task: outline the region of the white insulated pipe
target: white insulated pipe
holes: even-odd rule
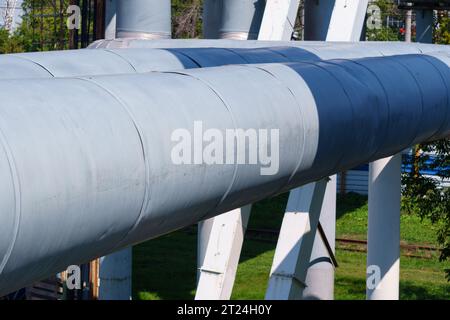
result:
[[[215,39],[219,38],[224,39],[245,40],[252,39],[257,39],[265,7],[265,0],[204,0],[203,11],[203,35],[205,39]]]
[[[450,53],[448,46],[415,44],[407,45],[400,43],[384,43],[377,45],[370,43],[346,43],[330,44],[322,42],[308,43],[298,42],[293,46],[245,48],[238,47],[232,48],[208,47],[189,47],[198,42],[188,42],[185,49],[180,42],[181,48],[126,48],[118,49],[74,50],[0,55],[0,79],[35,78],[64,77],[70,77],[86,75],[105,75],[162,71],[234,64],[285,62],[314,61],[321,59],[346,59],[409,54],[437,54],[442,51],[441,58],[445,60],[445,55]],[[225,41],[225,45],[244,43],[252,41]],[[164,47],[169,42],[153,40]],[[273,44],[282,44],[287,42],[273,42]],[[146,40],[143,44],[153,42]]]
[[[132,284],[132,248],[126,248],[100,258],[99,279],[99,300],[131,300]]]
[[[321,50],[325,48],[346,49],[362,49],[367,50],[368,54],[381,50],[383,52],[398,52],[393,54],[401,54],[407,51],[410,53],[422,53],[435,52],[438,47],[443,51],[446,51],[448,46],[422,43],[414,43],[379,41],[356,42],[330,41],[275,41],[249,40],[245,41],[228,39],[188,39],[156,40],[134,39],[116,39],[112,40],[97,40],[88,47],[92,49],[103,48],[113,49],[122,48],[255,48],[278,47],[295,47],[313,50],[317,49]]]
[[[0,92],[0,253],[0,294],[4,294],[60,271],[70,264],[78,264],[197,222],[366,162],[392,155],[418,142],[446,137],[450,135],[449,88],[450,75],[447,64],[432,56],[409,55],[396,57],[248,66],[232,66],[165,73],[61,79],[15,80],[3,81]],[[279,141],[268,139],[267,150],[279,151],[278,171],[272,175],[261,175],[261,165],[237,164],[175,164],[171,155],[175,146],[172,138],[177,129],[183,128],[194,135],[199,133],[196,121],[202,121],[203,130],[212,129],[225,135],[226,129],[279,130]]]
[[[171,0],[119,0],[116,4],[117,11],[116,18],[116,38],[122,38],[147,39],[171,39]]]

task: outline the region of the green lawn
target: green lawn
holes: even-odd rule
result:
[[[133,287],[135,299],[193,299],[195,292],[196,270],[196,229],[190,228],[139,245],[134,248],[133,267]],[[277,239],[273,237],[262,241],[249,234],[244,244],[232,298],[237,299],[263,299]],[[414,258],[401,255],[401,299],[450,299],[450,284],[445,279],[444,264],[438,262],[437,254],[433,253],[427,258]],[[338,242],[336,254],[339,265],[336,272],[335,299],[365,299],[365,273],[366,257],[365,252],[346,251]],[[364,240],[366,236],[367,218],[367,201],[365,197],[350,194],[338,199],[337,238],[341,237]],[[249,228],[279,229],[287,199],[287,194],[255,204],[249,224]],[[401,214],[401,236],[404,243],[424,244],[433,245],[435,237],[433,226],[427,221],[422,221],[415,216]]]

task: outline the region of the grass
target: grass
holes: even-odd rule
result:
[[[196,254],[197,238],[195,229],[191,228],[140,244],[134,248],[133,265],[133,293],[135,299],[193,299],[195,292],[196,270]],[[263,242],[248,235],[244,243],[233,292],[232,299],[263,299],[276,244],[276,238]],[[450,284],[445,279],[444,269],[447,265],[438,262],[437,252],[426,259],[401,256],[401,281],[400,285],[401,299],[450,299]],[[346,250],[338,244],[336,255],[339,265],[336,271],[335,292],[335,299],[365,299],[365,276],[366,256],[365,252],[355,252]],[[343,237],[362,240],[366,239],[367,223],[367,198],[353,194],[338,198],[337,217],[337,238]],[[284,194],[272,199],[268,199],[254,205],[249,223],[249,228],[272,229],[279,229],[288,195]],[[419,217],[401,214],[401,235],[403,243],[434,245],[435,241],[435,230],[429,221],[421,221]]]

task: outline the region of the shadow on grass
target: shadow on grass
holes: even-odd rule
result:
[[[196,226],[188,228],[144,243],[134,247],[133,256],[133,298],[138,299],[194,299],[196,284],[196,269],[197,241]],[[273,198],[262,201],[254,205],[249,223],[249,228],[279,229],[282,219],[287,200],[287,193]],[[276,242],[261,242],[249,241],[246,236],[241,255],[240,262],[246,261],[275,248]]]
[[[135,299],[194,299],[196,284],[196,260],[197,236],[195,226],[144,243],[134,247],[133,262],[133,295]],[[253,206],[252,213],[249,223],[249,228],[260,229],[270,229],[279,230],[288,199],[288,192],[257,203]],[[275,248],[276,244],[275,238],[270,241],[251,241],[247,235],[239,262],[245,262]],[[341,198],[343,203],[340,207],[343,213],[365,204],[364,197],[356,195],[348,195]]]
[[[336,218],[338,219],[349,213],[354,212],[354,211],[363,207],[367,204],[367,196],[362,195],[351,192],[344,195],[337,195],[337,197]]]
[[[195,295],[196,283],[196,256],[197,236],[194,228],[180,231],[141,244],[133,248],[133,298],[138,300],[143,299],[193,299]],[[240,263],[244,262],[258,256],[275,248],[276,242],[263,242],[245,239],[240,259]],[[270,269],[270,264],[266,272],[268,273]]]
[[[196,234],[179,231],[138,245],[133,248],[133,299],[193,299],[196,285]]]
[[[426,285],[418,285],[413,283],[409,281],[400,281],[400,299],[405,300],[448,300],[450,297],[450,284],[438,285],[434,284]]]
[[[176,232],[147,242],[134,247],[133,262],[133,299],[194,299],[196,284],[196,261],[197,235],[195,226],[185,230]],[[279,229],[283,216],[288,196],[284,194],[255,204],[249,224],[249,228],[274,229]],[[450,286],[401,281],[401,299],[447,299],[450,295]],[[336,278],[336,296],[345,299],[365,299],[365,278],[345,277],[341,276]],[[240,259],[241,263],[252,259],[274,249],[276,245],[276,238],[269,241],[255,241],[254,236],[250,238],[247,234]],[[367,201],[366,197],[353,194],[349,194],[338,198],[338,218],[366,205]],[[264,270],[260,273],[265,273],[266,263],[268,274],[271,261],[265,261]],[[247,297],[248,291],[241,291],[239,298]],[[247,268],[255,268],[254,264],[249,264]],[[250,269],[250,274],[255,274]],[[267,282],[266,277],[262,281]],[[257,263],[262,264],[259,259]],[[261,292],[260,297],[265,293]]]
[[[441,285],[421,283],[413,283],[410,281],[400,281],[400,300],[444,300],[449,299],[450,293],[450,285]],[[362,300],[366,298],[365,278],[346,277],[341,276],[336,279],[335,287],[338,290],[337,295],[344,300]]]

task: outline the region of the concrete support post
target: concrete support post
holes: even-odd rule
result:
[[[226,300],[230,299],[236,274],[244,236],[251,210],[251,204],[242,208],[236,209],[206,221],[199,225],[199,236],[204,236],[199,239],[199,269],[197,290],[195,300]]]
[[[334,284],[335,266],[333,262],[333,258],[335,250],[335,237],[336,215],[336,210],[337,176],[333,175],[327,184],[319,220],[323,230],[324,236],[317,232],[315,237],[308,270],[306,278],[306,287],[303,293],[303,299],[312,300],[334,300]]]
[[[130,247],[106,256],[100,259],[99,278],[100,278],[99,293],[99,300],[130,300],[132,295],[132,248]]]
[[[116,37],[116,1],[118,0],[105,0],[105,39],[109,40],[117,38]]]
[[[260,31],[258,36],[258,40],[283,40],[287,41],[291,40],[295,25],[300,2],[300,0],[266,0],[266,7],[261,25]]]
[[[360,39],[363,26],[368,5],[368,0],[351,1],[343,0],[336,0],[330,21],[326,41],[359,41]]]
[[[434,10],[415,10],[416,22],[416,42],[428,43],[432,43],[433,41],[434,14]]]
[[[394,156],[376,161],[370,164],[369,173],[369,209],[368,232],[367,280],[367,299],[372,300],[395,300],[399,299],[400,244],[400,212],[401,190],[401,153]]]
[[[153,39],[171,39],[171,0],[141,0],[125,1],[121,0],[116,2],[117,4],[116,34],[117,38],[135,38],[152,40]]]
[[[349,41],[358,41],[361,37],[363,26],[368,5],[368,0],[347,2],[342,0],[328,1],[317,1],[307,0],[305,4],[305,35],[308,40]],[[317,232],[314,242],[313,250],[306,280],[306,288],[303,294],[303,299],[313,299],[332,300],[334,297],[334,276],[335,268],[330,255],[334,255],[335,243],[336,205],[336,176],[333,176],[328,184],[320,218],[324,233],[322,236]],[[329,248],[324,244],[328,243]]]
[[[343,0],[305,0],[305,40],[348,41],[360,41],[361,33],[364,24],[366,11],[368,6],[368,0],[351,1]]]
[[[257,39],[266,0],[203,0],[203,35],[205,39],[214,39],[219,38],[223,39],[244,40],[253,40]]]
[[[215,218],[212,218],[202,221],[197,224],[198,228],[197,235],[197,285],[200,278],[200,271],[204,263],[205,256],[209,241],[209,239],[214,221]]]
[[[412,40],[412,10],[407,10],[405,14],[405,42],[410,43]]]
[[[286,212],[283,221],[270,274],[269,284],[266,294],[266,300],[285,300],[298,299],[302,298],[314,240],[321,211],[327,183],[326,179],[292,190],[289,196]]]

